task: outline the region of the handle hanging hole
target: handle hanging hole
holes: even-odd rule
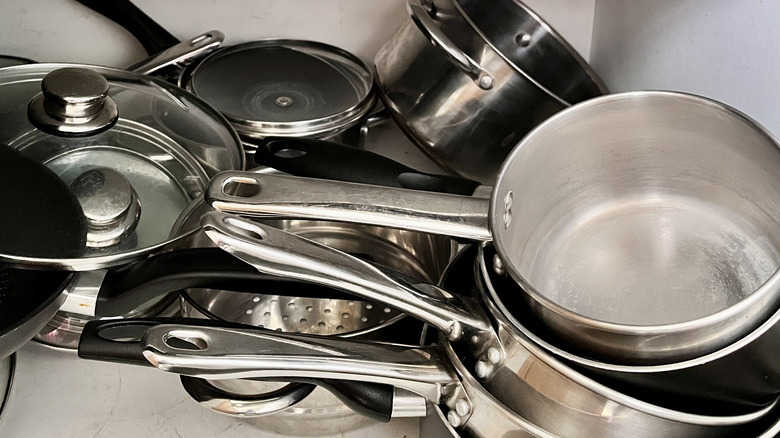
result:
[[[195,334],[172,332],[165,336],[164,341],[166,345],[172,348],[184,350],[199,351],[205,350],[208,348],[208,344],[207,340]]]
[[[267,238],[266,231],[255,226],[252,223],[242,219],[228,217],[223,221],[224,225],[233,231],[242,236],[257,240],[263,240]],[[270,303],[275,304],[275,299]]]
[[[231,178],[224,183],[222,189],[223,194],[227,196],[232,196],[246,198],[254,197],[260,193],[260,185],[256,180],[249,178]]]

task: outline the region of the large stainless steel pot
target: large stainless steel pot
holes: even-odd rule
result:
[[[774,170],[780,169],[780,150],[775,139],[752,120],[732,108],[702,97],[670,92],[635,92],[595,98],[559,113],[530,133],[505,161],[489,204],[484,200],[323,181],[314,184],[306,180],[225,172],[213,179],[207,196],[216,209],[249,214],[272,214],[380,224],[482,240],[493,240],[503,265],[521,287],[512,311],[531,307],[533,315],[568,343],[564,346],[616,364],[677,364],[726,349],[749,335],[778,309],[778,286],[780,183]],[[720,378],[699,383],[704,391],[736,409],[771,403],[780,389],[777,371],[770,361],[754,364],[752,376],[762,376],[769,387],[757,392],[735,394]],[[748,358],[752,353],[750,348],[737,349],[736,354]],[[225,193],[238,187],[237,195]],[[654,378],[669,377],[659,372]]]
[[[207,379],[226,379],[237,377],[304,379],[333,378],[389,384],[428,397],[462,436],[585,436],[589,437],[698,436],[745,436],[763,430],[771,419],[766,408],[744,417],[718,417],[691,415],[662,408],[623,395],[574,372],[522,336],[514,336],[511,329],[499,322],[499,332],[507,341],[511,357],[502,365],[493,389],[485,387],[472,377],[453,344],[440,332],[440,347],[416,347],[360,342],[351,344],[331,338],[290,336],[276,336],[274,332],[233,328],[200,327],[195,323],[184,325],[177,323],[161,326],[165,321],[127,320],[92,324],[80,349],[82,357],[105,360],[122,360],[124,352],[133,350],[134,363],[149,362],[164,370]],[[459,295],[470,296],[474,293],[476,247],[470,247],[458,256],[446,273],[442,286]],[[512,397],[500,404],[493,395],[495,387],[501,385],[512,388]],[[230,396],[213,398],[212,402],[230,406]],[[398,406],[394,397],[383,402]],[[114,338],[123,338],[125,343],[113,342]]]
[[[540,18],[519,1],[505,0],[478,1],[470,0],[408,0],[411,18],[379,51],[375,58],[376,79],[380,96],[391,115],[408,136],[435,162],[451,172],[488,184],[494,182],[501,164],[512,148],[527,132],[553,114],[573,104],[606,93],[606,87],[576,51]]]

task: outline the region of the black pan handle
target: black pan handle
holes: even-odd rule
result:
[[[395,392],[395,388],[391,385],[369,382],[362,382],[341,380],[321,379],[304,379],[308,383],[316,384],[328,390],[352,410],[362,415],[381,422],[389,422],[392,416]]]
[[[142,45],[149,55],[153,55],[179,43],[180,41],[128,0],[75,0],[122,26],[132,34]]]
[[[144,350],[141,341],[146,330],[160,324],[180,324],[197,325],[204,327],[246,328],[251,326],[223,321],[207,319],[185,318],[130,318],[126,319],[112,319],[104,320],[98,319],[89,321],[84,325],[79,342],[78,354],[80,358],[133,365],[153,366],[144,356]]]
[[[384,156],[368,151],[328,141],[304,138],[276,137],[269,137],[257,141],[257,150],[254,155],[255,164],[268,166],[293,175],[411,189],[466,195],[471,195],[480,184],[479,182],[455,176],[420,172]]]
[[[95,314],[100,317],[122,316],[150,301],[169,293],[190,288],[209,288],[250,293],[269,293],[276,295],[314,298],[355,299],[354,296],[326,287],[261,273],[250,265],[216,247],[181,249],[155,255],[143,260],[108,271],[101,285],[97,298]]]
[[[206,319],[178,318],[133,318],[120,320],[94,320],[86,323],[81,334],[78,349],[78,356],[84,359],[143,366],[153,366],[144,355],[143,336],[149,328],[162,324],[170,324],[205,327],[233,328],[256,331],[269,331],[246,325]],[[379,421],[389,422],[392,413],[395,389],[390,385],[367,382],[360,382],[302,377],[267,380],[272,381],[291,381],[323,386],[331,392],[354,411]],[[220,394],[218,389],[212,387],[215,396],[231,398],[229,394]]]

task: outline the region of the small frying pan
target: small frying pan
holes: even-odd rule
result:
[[[222,113],[240,135],[254,139],[272,135],[329,138],[342,132],[354,125],[372,110],[377,100],[373,92],[373,75],[368,66],[352,54],[333,46],[317,42],[298,40],[266,40],[240,44],[221,48],[198,60],[190,59],[188,65],[167,77],[171,81],[200,97]],[[76,0],[84,5],[123,26],[137,38],[150,54],[162,51],[180,42],[129,1]]]

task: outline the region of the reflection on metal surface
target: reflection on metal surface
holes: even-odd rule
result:
[[[2,416],[9,401],[9,396],[10,396],[14,378],[16,363],[16,353],[12,353],[12,354],[0,360],[0,420],[2,420]]]
[[[43,131],[57,136],[78,137],[93,135],[109,129],[117,120],[119,116],[116,104],[109,95],[109,84],[105,77],[98,73],[86,68],[65,67],[48,73],[41,81],[42,92],[33,97],[28,106],[28,117],[31,123]]]

